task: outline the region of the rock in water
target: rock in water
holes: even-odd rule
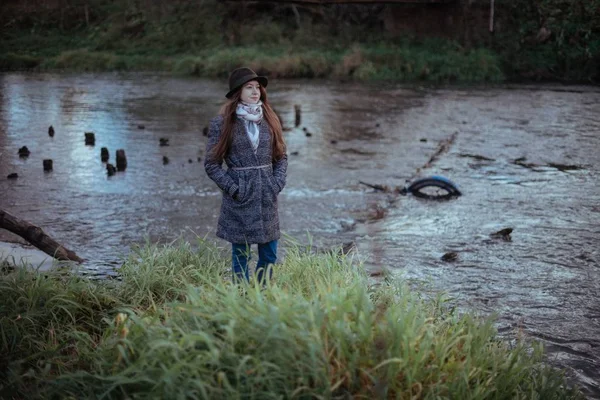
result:
[[[22,146],[18,151],[19,158],[20,157],[28,157],[30,154],[31,153],[27,147],[28,146]]]
[[[442,261],[449,262],[453,262],[457,260],[458,258],[458,253],[456,252],[446,252],[441,258]]]
[[[108,163],[106,167],[107,173],[108,176],[112,176],[116,173],[116,169],[112,164]]]
[[[509,227],[498,231],[494,233],[490,234],[490,237],[496,239],[500,239],[506,241],[512,241],[511,234],[513,230],[514,229]]]

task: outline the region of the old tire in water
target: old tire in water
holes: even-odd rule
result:
[[[421,178],[415,181],[408,186],[407,191],[417,197],[431,199],[446,199],[462,195],[456,184],[455,184],[449,179],[442,176],[431,176],[429,177]],[[446,193],[442,195],[432,195],[422,192],[421,190],[428,187],[436,187],[444,190]]]

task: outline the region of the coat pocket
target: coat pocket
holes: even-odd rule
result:
[[[247,187],[246,182],[243,176],[240,176],[238,180],[238,187],[239,187],[237,195],[235,199],[234,200],[240,203],[243,203],[246,199],[246,192]]]
[[[271,189],[276,196],[279,194],[280,190],[279,186],[274,176],[272,175],[268,175],[269,187],[270,185]]]
[[[227,173],[232,180],[237,183],[238,187],[238,191],[234,195],[230,195],[231,199],[236,203],[240,203],[244,200],[246,193],[246,183],[243,174],[239,172],[232,169],[228,169]]]

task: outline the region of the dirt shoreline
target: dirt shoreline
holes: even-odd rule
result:
[[[44,271],[51,269],[55,264],[55,260],[51,257],[38,249],[30,245],[20,243],[19,241],[7,241],[5,235],[0,233],[0,261],[5,261],[12,265],[18,266],[22,266],[26,265]]]

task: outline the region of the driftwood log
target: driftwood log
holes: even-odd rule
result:
[[[41,228],[14,216],[4,210],[0,209],[0,227],[20,236],[47,254],[58,260],[67,261],[74,261],[80,263],[84,261],[72,251],[67,249],[47,235]]]

